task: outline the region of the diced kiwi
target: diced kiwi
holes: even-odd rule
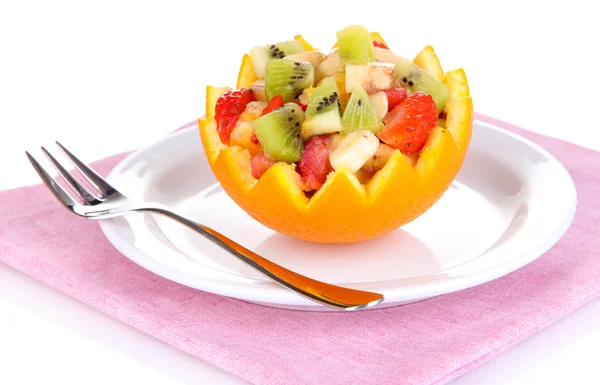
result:
[[[278,57],[281,58],[286,56],[300,53],[306,51],[302,44],[296,40],[288,40],[290,41],[279,42],[275,44],[268,47],[271,52],[271,57],[274,58]]]
[[[428,72],[419,67],[410,60],[402,58],[395,63],[395,70],[397,82],[411,91],[415,92],[417,91],[430,94],[435,101],[438,114],[442,112],[446,104],[449,95],[449,91],[447,86],[441,82]]]
[[[284,102],[290,102],[299,97],[304,89],[314,85],[314,68],[310,63],[297,61],[293,61],[285,59],[269,60],[266,66],[265,79],[265,95],[267,100],[271,100],[271,98],[279,94],[283,97]]]
[[[320,85],[315,89],[310,98],[310,100],[306,110],[306,116],[310,117],[336,109],[339,113],[339,108],[338,99],[339,95],[336,80],[332,77],[328,77],[322,81]]]
[[[377,114],[366,91],[361,87],[357,87],[352,93],[345,110],[342,119],[343,132],[350,132],[362,130],[368,130],[374,133],[378,132],[384,127],[383,123]]]
[[[302,127],[302,138],[306,140],[313,136],[328,134],[337,132],[342,129],[342,124],[340,114],[339,94],[336,81],[333,77],[328,77],[315,89],[311,96],[306,111],[306,119]]]
[[[374,46],[370,35],[367,29],[362,26],[351,25],[337,32],[337,40],[341,61],[343,65],[348,64],[366,64],[375,61]]]
[[[302,155],[303,147],[303,142],[300,136],[300,129],[304,120],[304,114],[300,106],[294,103],[288,103],[283,106],[257,119],[252,122],[252,127],[267,157],[276,161],[282,161],[288,163],[293,163],[299,161]]]
[[[298,41],[294,40],[289,41],[285,41],[274,44],[263,46],[255,46],[250,51],[250,55],[252,62],[254,71],[259,78],[264,78],[266,65],[269,60],[274,59],[280,59],[286,56],[307,51]]]

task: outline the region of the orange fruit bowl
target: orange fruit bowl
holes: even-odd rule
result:
[[[222,143],[217,132],[214,108],[217,99],[227,89],[208,86],[206,116],[199,120],[200,134],[208,161],[215,176],[231,199],[257,221],[278,232],[306,241],[326,243],[347,243],[368,240],[392,231],[416,219],[434,205],[449,187],[462,165],[470,142],[473,116],[473,105],[465,72],[461,69],[443,72],[433,48],[428,46],[416,56],[413,62],[442,81],[449,89],[448,100],[444,110],[445,116],[431,132],[414,166],[400,151],[395,150],[388,162],[368,181],[363,184],[355,174],[344,169],[330,172],[323,186],[310,197],[303,191],[300,176],[293,165],[280,162],[271,167],[257,180],[252,176],[250,162],[251,154],[248,149],[237,146],[228,146]],[[249,87],[257,78],[253,70],[250,58],[245,54],[239,73],[237,88]]]

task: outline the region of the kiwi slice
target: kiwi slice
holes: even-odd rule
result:
[[[314,68],[310,63],[297,61],[293,61],[285,59],[269,61],[266,66],[265,81],[265,95],[267,100],[271,100],[271,98],[279,94],[283,97],[284,102],[290,102],[299,97],[304,89],[314,85]]]
[[[306,140],[313,136],[328,134],[338,132],[342,129],[342,124],[340,116],[340,110],[339,93],[336,80],[332,76],[324,79],[311,95],[309,103],[306,110],[306,119],[302,127],[302,138]]]
[[[274,59],[281,59],[288,55],[291,55],[307,51],[297,40],[291,40],[289,41],[285,41],[274,44],[263,46],[255,46],[250,51],[250,55],[254,71],[259,78],[264,78],[266,65],[269,60]]]
[[[350,64],[357,64],[361,65],[375,61],[374,46],[370,35],[368,31],[364,26],[350,25],[336,33],[339,50],[340,58],[343,65]]]
[[[342,119],[343,132],[350,132],[362,130],[369,130],[375,134],[383,129],[384,125],[375,110],[367,93],[363,87],[357,87],[352,93],[345,110]]]
[[[258,140],[262,146],[266,156],[272,160],[290,163],[298,162],[302,156],[303,148],[303,142],[300,136],[300,129],[304,120],[304,114],[300,106],[294,103],[288,103],[283,106],[255,120],[251,123]]]
[[[449,94],[448,87],[428,72],[422,69],[408,59],[402,58],[395,63],[395,71],[397,82],[408,89],[413,92],[417,91],[429,94],[431,95],[435,102],[438,114],[442,112],[447,102]]]

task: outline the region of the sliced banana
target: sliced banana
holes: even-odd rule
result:
[[[381,90],[390,89],[394,87],[395,81],[395,73],[393,64],[385,63],[369,63],[365,65],[347,64],[345,67],[345,88],[346,92],[350,93],[355,89],[359,87],[363,88],[369,93]]]

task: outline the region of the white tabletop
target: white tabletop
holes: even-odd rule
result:
[[[39,182],[22,153],[60,140],[87,161],[143,146],[203,114],[205,84],[234,85],[241,52],[256,44],[286,39],[300,32],[315,45],[326,47],[334,42],[335,31],[350,23],[363,24],[372,30],[379,30],[396,52],[411,56],[427,43],[435,46],[445,68],[465,67],[477,111],[518,124],[522,127],[600,150],[599,120],[596,116],[600,84],[597,39],[600,34],[592,1],[547,2],[536,6],[520,1],[484,2],[453,1],[383,2],[356,7],[335,2],[303,1],[290,13],[291,5],[256,0],[240,11],[234,2],[213,2],[208,6],[196,1],[163,3],[108,1],[100,3],[62,2],[0,2],[0,190]],[[206,383],[241,384],[246,382],[150,337],[0,263],[0,384],[60,383],[65,384],[143,383],[148,384]],[[452,385],[499,384],[597,384],[600,378],[600,369],[596,363],[600,344],[600,300],[596,300],[467,374],[453,381]],[[317,14],[330,24],[311,22]]]

